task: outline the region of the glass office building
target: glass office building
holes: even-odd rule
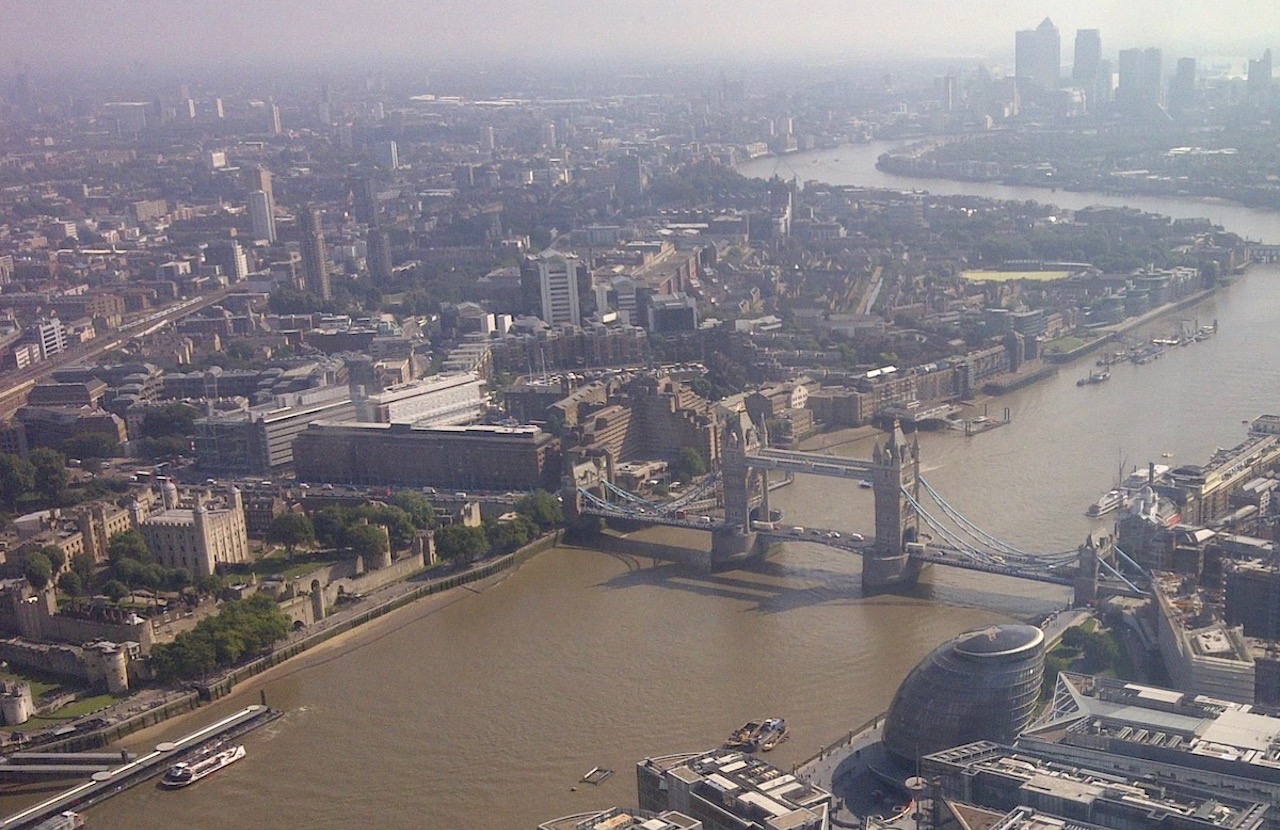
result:
[[[911,765],[920,756],[982,739],[1010,744],[1030,722],[1042,684],[1045,650],[1043,632],[1037,627],[1019,624],[1006,624],[965,632],[934,650],[912,670],[897,691],[884,725],[884,746],[894,758]]]

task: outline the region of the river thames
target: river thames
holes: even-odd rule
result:
[[[885,709],[904,674],[931,648],[963,628],[1003,619],[1038,615],[1069,601],[1064,589],[933,567],[912,596],[861,597],[858,559],[815,544],[788,544],[758,569],[702,575],[644,557],[643,544],[708,544],[696,531],[654,531],[627,538],[608,552],[563,547],[544,553],[493,586],[402,610],[337,646],[289,663],[260,685],[285,717],[246,738],[248,757],[198,786],[174,793],[143,786],[91,810],[87,820],[94,828],[420,828],[510,830],[580,810],[635,803],[634,763],[646,756],[709,748],[750,716],[786,716],[793,735],[770,759],[786,767]],[[1010,406],[1012,424],[969,439],[956,433],[922,435],[923,475],[960,510],[985,529],[1028,550],[1065,551],[1109,525],[1083,516],[1085,507],[1114,482],[1121,459],[1138,466],[1169,453],[1176,462],[1196,462],[1244,438],[1243,420],[1280,408],[1279,327],[1280,267],[1260,267],[1185,315],[1220,323],[1220,334],[1142,367],[1118,365],[1109,384],[1077,388],[1081,365],[1066,366],[1056,378],[990,402],[992,416]],[[1223,204],[1161,199],[1129,199],[899,178],[873,170],[883,144],[753,161],[742,172],[861,184],[1082,205],[1119,202],[1177,216],[1206,216],[1249,238],[1280,241],[1280,217]],[[791,522],[867,532],[872,528],[871,494],[850,481],[802,478],[773,495]],[[185,732],[258,698],[256,686],[147,736],[147,743]],[[598,764],[619,772],[599,788],[577,783],[582,773]],[[835,445],[830,452],[866,457],[872,444],[865,438]],[[1152,323],[1151,332],[1173,331],[1177,317]]]

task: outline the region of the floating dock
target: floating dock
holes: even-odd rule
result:
[[[614,774],[614,770],[600,767],[594,767],[582,776],[581,782],[597,785],[602,783]]]
[[[160,774],[171,765],[212,740],[235,737],[273,720],[283,713],[263,705],[252,705],[175,741],[158,743],[153,751],[131,760],[121,754],[94,753],[85,755],[86,761],[72,764],[67,757],[58,758],[64,763],[58,765],[70,770],[72,775],[93,772],[89,780],[75,785],[60,794],[0,821],[0,830],[14,830],[31,827],[48,818],[64,811],[88,807]],[[108,756],[118,764],[114,767],[93,769]],[[13,759],[6,759],[6,765],[13,764]]]

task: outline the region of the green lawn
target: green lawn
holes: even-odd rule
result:
[[[1044,282],[1060,280],[1070,276],[1070,271],[1000,271],[986,270],[968,270],[961,273],[961,279],[973,282],[998,282],[1025,281]]]
[[[100,694],[78,700],[46,716],[37,716],[32,718],[33,721],[57,721],[73,719],[98,710],[117,702],[118,698],[110,694]]]
[[[1042,353],[1063,353],[1072,351],[1085,345],[1090,341],[1080,337],[1074,336],[1064,336],[1045,342],[1042,346]]]
[[[259,575],[278,575],[288,578],[294,578],[319,568],[332,566],[341,560],[334,552],[312,553],[296,552],[292,563],[288,562],[287,554],[282,550],[276,550],[254,563],[252,567],[253,572]]]
[[[52,690],[61,688],[61,684],[53,680],[39,678],[29,675],[25,675],[11,671],[1,671],[0,680],[15,682],[26,682],[30,684],[33,700],[37,700],[43,695]]]

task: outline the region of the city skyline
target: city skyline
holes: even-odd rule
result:
[[[1223,6],[1189,8],[1172,17],[1166,4],[1141,2],[1120,7],[1097,0],[1075,3],[1016,0],[985,4],[982,12],[937,1],[876,3],[811,0],[785,6],[758,2],[679,4],[666,0],[632,7],[563,0],[513,7],[486,2],[463,3],[450,0],[424,5],[398,0],[356,4],[351,0],[306,4],[292,0],[264,5],[235,0],[220,5],[216,16],[194,2],[106,2],[88,6],[20,0],[6,7],[6,25],[0,33],[0,50],[10,58],[7,72],[16,65],[47,70],[109,66],[191,66],[216,61],[220,67],[266,64],[335,65],[430,65],[443,61],[487,62],[531,59],[543,53],[564,61],[632,60],[642,64],[718,61],[737,64],[760,60],[868,62],[921,58],[1013,62],[1013,33],[1051,17],[1068,45],[1078,28],[1100,29],[1108,54],[1127,47],[1160,46],[1173,52],[1205,56],[1253,54],[1269,46],[1268,33],[1280,30],[1280,9],[1258,0],[1239,0]]]

